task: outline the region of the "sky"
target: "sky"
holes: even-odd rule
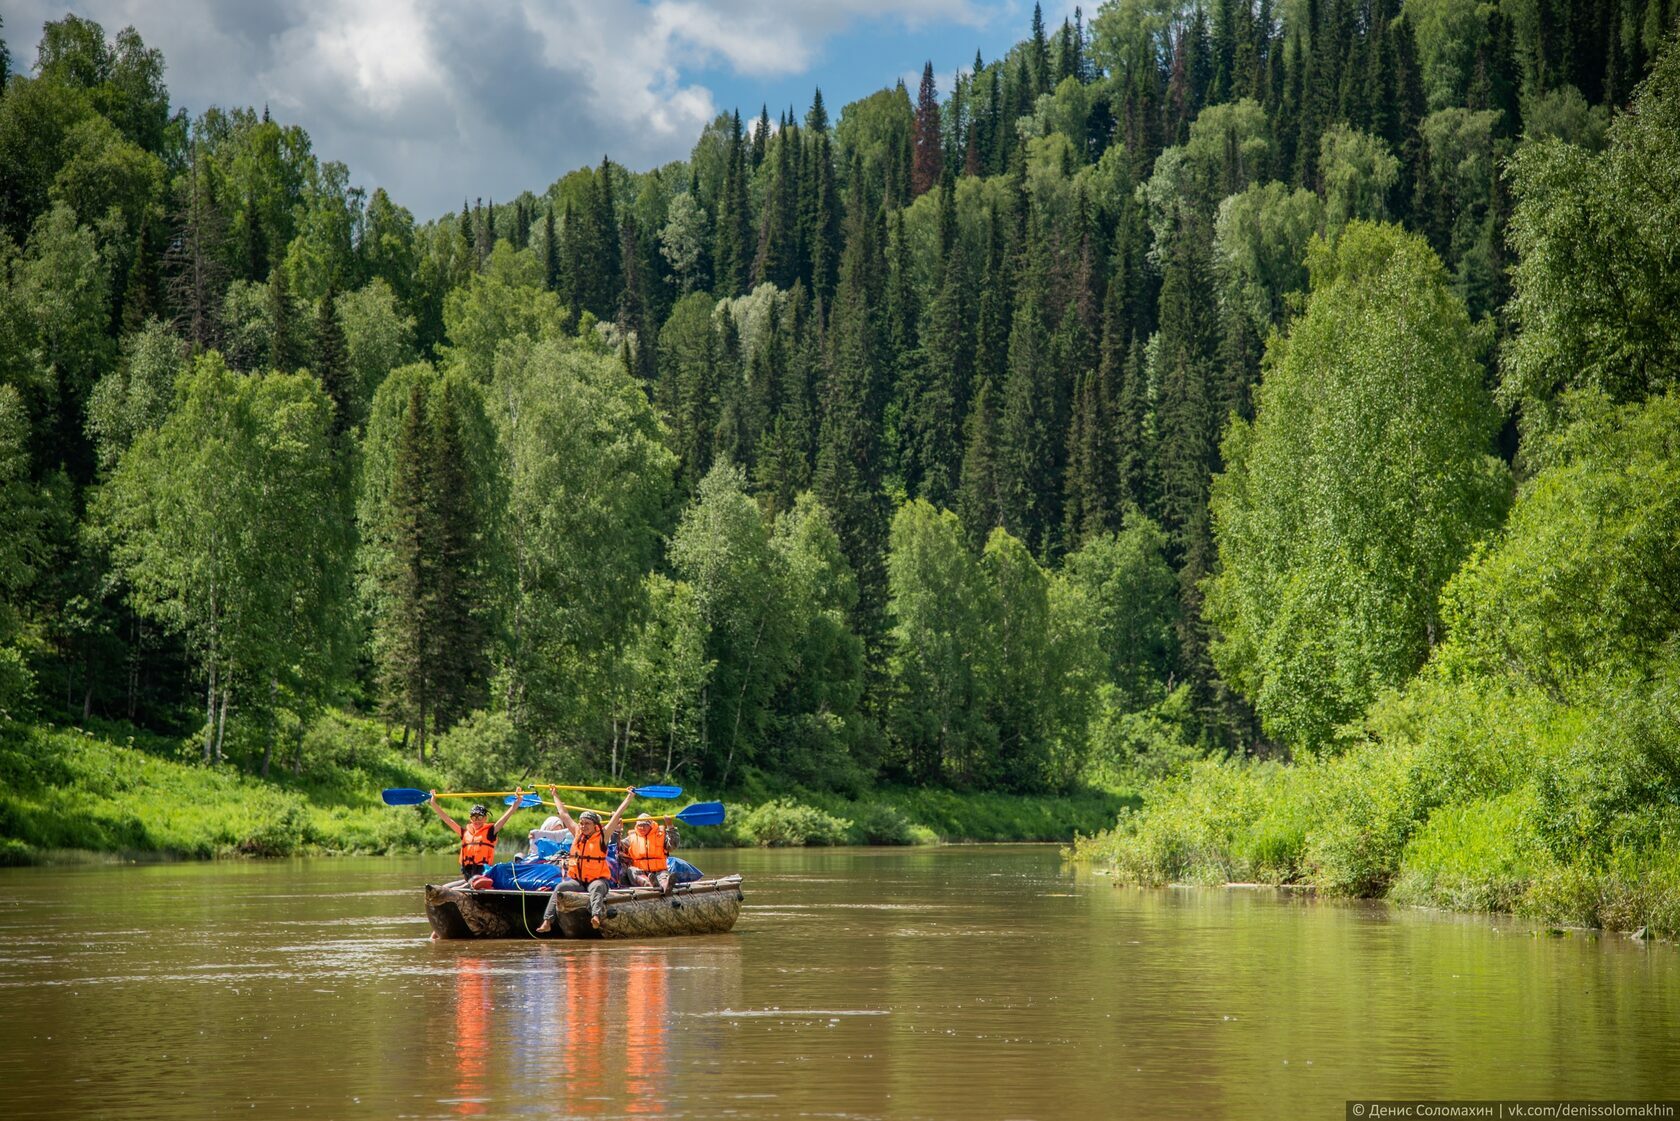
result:
[[[102,24],[109,38],[129,24],[164,54],[172,103],[196,116],[208,106],[267,105],[276,119],[306,128],[318,157],[347,163],[352,181],[370,190],[382,186],[421,221],[460,207],[463,199],[511,199],[525,189],[539,192],[574,167],[599,163],[603,153],[636,171],[686,157],[703,126],[719,112],[739,107],[746,119],[768,102],[772,118],[791,104],[802,118],[819,84],[832,119],[846,103],[903,78],[913,91],[925,61],[931,60],[945,90],[979,50],[989,62],[1029,33],[1032,0],[491,0],[490,4],[428,0],[258,0],[243,4],[204,0],[83,0],[71,9]],[[32,68],[42,22],[64,15],[66,0],[4,0],[4,32],[17,71]],[[1046,2],[1044,19],[1053,30],[1072,4]]]

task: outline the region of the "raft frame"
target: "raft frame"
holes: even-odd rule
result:
[[[562,891],[556,927],[547,933],[536,932],[553,892],[470,888],[464,880],[425,886],[426,915],[436,939],[534,938],[613,939],[723,933],[734,926],[744,900],[739,873],[675,886],[669,896],[652,887],[616,888],[609,892],[601,928],[591,926],[587,892]]]

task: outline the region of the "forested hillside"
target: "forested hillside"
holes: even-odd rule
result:
[[[204,763],[305,768],[307,729],[335,707],[378,716],[411,753],[469,780],[524,773],[682,776],[727,788],[752,773],[853,793],[883,781],[1027,792],[1174,772],[1202,754],[1284,758],[1379,744],[1494,703],[1467,683],[1508,679],[1578,723],[1613,686],[1672,712],[1677,618],[1675,380],[1680,364],[1680,68],[1672,0],[1116,0],[1029,37],[938,89],[934,70],[831,112],[822,101],[719,116],[684,161],[645,171],[603,160],[530,193],[419,218],[263,108],[172,109],[159,53],[74,15],[45,26],[34,62],[0,59],[0,708],[13,722],[117,719],[192,742]],[[1649,807],[1680,787],[1670,761],[1633,764]]]

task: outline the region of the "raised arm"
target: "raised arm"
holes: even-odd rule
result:
[[[563,827],[575,837],[579,831],[561,800],[557,787],[551,786],[550,790],[554,805]]]
[[[500,834],[504,826],[517,810],[522,808],[523,788],[516,788],[513,802],[495,824],[495,833]]]
[[[603,833],[606,838],[611,838],[615,836],[620,826],[623,813],[635,795],[634,788],[627,788],[625,796],[604,828]]]
[[[449,815],[442,810],[437,801],[435,790],[430,792],[431,797],[427,803],[439,819],[458,835],[462,834],[462,828]]]

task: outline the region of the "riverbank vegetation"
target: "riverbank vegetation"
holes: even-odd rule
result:
[[[1095,834],[1121,807],[1106,791],[1150,783],[1144,806],[1078,849],[1140,880],[1266,878],[1344,892],[1672,930],[1677,807],[1675,423],[1680,67],[1671,1],[1113,0],[972,65],[942,94],[933,72],[842,107],[720,115],[682,161],[641,172],[604,160],[534,191],[423,220],[314,152],[304,131],[251,109],[172,112],[158,52],[76,16],[49,23],[27,74],[0,54],[0,713],[13,791],[0,827],[16,854],[59,845],[66,833],[181,852],[280,851],[274,813],[324,849],[401,849],[412,823],[370,803],[380,784],[504,788],[515,775],[675,781],[736,800],[738,839],[777,843]],[[105,798],[128,773],[231,809],[193,823]],[[370,755],[339,756],[335,727],[378,728]]]
[[[196,759],[197,745],[177,737],[161,737],[130,725],[94,720],[84,726],[0,725],[0,865],[86,859],[95,852],[144,859],[432,852],[453,854],[458,842],[425,807],[391,808],[380,803],[376,791],[389,786],[449,789],[455,777],[445,767],[417,765],[377,722],[328,713],[298,736],[297,757],[285,759],[265,778],[234,766],[206,767]],[[1091,790],[1076,797],[967,793],[945,790],[881,789],[860,800],[753,776],[725,794],[727,818],[723,826],[681,829],[684,850],[732,846],[936,844],[945,841],[1069,841],[1076,832],[1095,832],[1135,799]],[[510,821],[502,853],[510,854],[544,815],[527,810]],[[679,803],[638,802],[634,808],[662,814],[711,797],[692,788]],[[579,801],[613,802],[608,795],[577,795]]]

